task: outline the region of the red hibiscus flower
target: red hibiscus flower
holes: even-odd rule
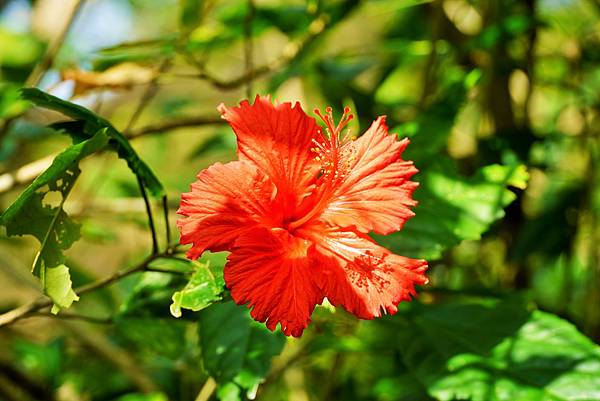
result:
[[[427,262],[396,255],[376,244],[367,234],[371,232],[386,234],[400,230],[405,222],[415,214],[409,208],[415,205],[412,194],[418,184],[409,180],[417,171],[412,162],[402,160],[401,155],[409,140],[396,141],[396,135],[389,135],[384,117],[379,117],[361,137],[355,140],[342,130],[352,118],[347,108],[339,124],[334,125],[331,109],[324,115],[314,110],[325,125],[324,129],[304,113],[298,103],[271,104],[270,99],[257,96],[253,106],[246,100],[237,107],[218,106],[223,118],[228,121],[237,135],[239,160],[224,164],[217,163],[199,173],[189,192],[183,194],[178,214],[188,217],[178,222],[182,244],[193,244],[186,256],[197,259],[205,250],[231,252],[224,270],[224,279],[236,304],[248,304],[253,318],[274,330],[279,323],[285,335],[300,336],[310,321],[313,310],[325,297],[334,305],[340,305],[359,318],[369,319],[397,311],[397,304],[415,294],[414,286],[425,284]]]

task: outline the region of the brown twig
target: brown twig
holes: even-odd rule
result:
[[[170,68],[171,64],[171,59],[165,59],[160,66],[157,74],[148,85],[142,96],[139,101],[139,102],[126,127],[123,132],[126,135],[131,130],[153,98],[157,95],[159,88],[157,81],[160,74],[166,72]]]
[[[307,36],[303,40],[290,42],[284,49],[280,57],[266,64],[247,71],[240,76],[231,80],[222,80],[203,71],[192,77],[203,79],[220,89],[229,90],[240,87],[250,81],[268,74],[291,62],[303,53],[306,49],[327,27],[328,18],[325,14],[314,19],[309,27]],[[132,139],[143,136],[189,127],[211,125],[225,123],[222,119],[215,117],[195,117],[169,122],[149,125],[137,130],[132,130],[126,133],[127,138]],[[15,172],[0,175],[0,193],[6,192],[16,186],[28,183],[47,168],[50,163],[39,165],[34,161],[30,166],[36,165],[37,169],[32,169],[28,179],[15,180],[20,169]]]
[[[177,120],[148,125],[139,129],[131,131],[126,135],[128,139],[133,139],[151,134],[158,134],[174,130],[183,128],[198,127],[202,126],[223,124],[226,122],[219,117],[208,116],[210,117],[203,116],[201,117],[197,117],[185,118]]]
[[[235,89],[246,84],[250,81],[274,72],[293,61],[303,53],[325,29],[329,18],[325,15],[321,15],[312,22],[308,29],[309,33],[306,37],[299,41],[292,41],[286,45],[281,55],[276,59],[268,63],[245,72],[240,76],[230,80],[223,80],[212,75],[203,70],[198,74],[191,75],[192,78],[197,78],[205,80],[218,89],[227,90]]]
[[[135,266],[128,269],[120,270],[111,275],[98,280],[75,289],[75,292],[79,295],[107,286],[119,280],[132,274],[146,270],[151,262],[161,257],[166,257],[173,253],[175,246],[171,244],[165,252],[151,255]],[[9,325],[21,319],[41,310],[52,306],[53,301],[46,297],[41,297],[27,304],[26,304],[0,315],[0,327]]]
[[[208,401],[216,389],[217,385],[215,380],[211,377],[209,377],[206,381],[195,399],[195,401]]]
[[[98,324],[111,324],[114,320],[111,318],[106,318],[96,317],[64,312],[56,315],[49,312],[44,312],[36,311],[25,317],[27,318],[38,317],[42,317],[55,318],[69,320],[78,320]]]

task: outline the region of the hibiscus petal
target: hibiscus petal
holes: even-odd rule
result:
[[[278,209],[273,201],[276,191],[272,182],[251,163],[236,161],[225,164],[217,163],[199,173],[196,182],[191,185],[191,192],[183,193],[180,207],[177,213],[188,217],[177,222],[181,232],[180,243],[185,244],[194,244],[187,254],[188,258],[197,258],[206,250],[219,251],[224,250],[231,246],[234,240],[247,231],[261,224],[273,224],[278,217]]]
[[[313,145],[312,140],[316,135],[319,128],[314,119],[307,116],[298,102],[293,106],[289,102],[273,105],[268,97],[264,98],[257,96],[253,105],[246,101],[241,102],[239,107],[229,108],[222,104],[218,107],[222,117],[229,122],[237,136],[238,142],[238,156],[240,160],[250,161],[271,178],[279,190],[279,196],[285,199],[292,208],[307,195],[310,182],[318,172],[319,167],[314,160],[314,155],[310,150]]]
[[[407,138],[398,142],[395,135],[388,135],[388,129],[384,117],[379,117],[372,125],[366,133],[354,142],[355,154],[347,162],[349,166],[346,179],[335,189],[328,206],[321,215],[322,220],[342,228],[354,226],[360,231],[366,233],[372,231],[382,234],[387,234],[400,230],[405,222],[415,214],[409,208],[417,204],[411,197],[418,184],[408,180],[418,171],[411,161],[403,161],[400,156],[409,142]]]
[[[279,322],[283,334],[299,337],[310,321],[310,317],[316,305],[322,303],[323,297],[313,279],[318,259],[311,256],[314,252],[310,247],[310,243],[306,240],[291,236],[287,231],[279,229],[259,229],[250,231],[235,242],[224,271],[224,276],[227,287],[231,290],[231,296],[237,304],[248,304],[253,318],[260,322],[266,322],[266,327],[273,331]]]
[[[322,237],[317,248],[324,256],[329,257],[329,263],[324,264],[318,279],[320,287],[324,294],[333,305],[341,305],[349,312],[360,318],[369,319],[380,316],[384,313],[394,314],[397,310],[397,304],[404,300],[409,300],[416,294],[414,286],[426,284],[428,280],[424,273],[427,268],[427,262],[423,260],[416,260],[393,254],[373,242],[370,238],[359,233],[348,231],[334,231],[330,229]]]

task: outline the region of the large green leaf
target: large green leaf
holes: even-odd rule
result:
[[[63,209],[63,205],[75,182],[80,173],[79,160],[103,148],[109,142],[106,130],[102,129],[89,139],[70,146],[57,156],[49,168],[32,182],[21,194],[15,202],[9,206],[0,218],[0,223],[5,226],[8,235],[33,235],[40,241],[41,247],[33,265],[33,273],[41,279],[45,293],[56,303],[53,311],[70,306],[77,297],[71,288],[71,282],[68,268],[64,266],[65,258],[62,252],[70,247],[79,237],[79,225],[69,218]]]
[[[487,401],[588,401],[600,399],[600,348],[582,334],[571,324],[553,315],[539,311],[529,312],[520,301],[512,300],[494,300],[486,299],[464,303],[451,303],[439,306],[413,304],[409,313],[402,314],[394,319],[397,336],[396,346],[401,353],[405,362],[411,369],[415,378],[424,384],[431,396],[442,401],[458,400]]]
[[[280,333],[271,333],[264,326],[257,323],[251,319],[246,308],[235,305],[232,301],[213,305],[200,313],[199,330],[203,364],[205,369],[219,384],[219,397],[229,399],[234,398],[241,388],[246,390],[248,398],[254,398],[259,385],[263,380],[269,370],[272,357],[280,353],[285,342],[285,337]]]
[[[20,91],[23,98],[32,102],[38,106],[57,111],[76,120],[84,122],[83,133],[89,137],[103,128],[110,139],[109,145],[118,153],[119,157],[125,160],[130,168],[142,181],[153,196],[160,197],[164,195],[164,188],[153,172],[137,154],[125,136],[113,127],[111,123],[87,109],[78,105],[58,98],[35,88],[25,88]]]
[[[172,299],[173,302],[170,307],[171,314],[176,317],[181,317],[182,313],[182,308],[194,311],[199,311],[207,307],[213,303],[222,299],[221,295],[225,285],[223,277],[223,267],[218,265],[215,269],[211,266],[210,262],[202,263],[194,261],[189,261],[194,269],[189,281],[183,289],[174,293]]]
[[[516,195],[506,187],[525,188],[528,176],[525,166],[511,166],[493,165],[482,167],[474,177],[466,178],[456,173],[452,166],[431,166],[431,168],[417,178],[421,185],[414,195],[420,204],[415,208],[415,217],[408,221],[402,231],[386,236],[376,236],[379,243],[403,255],[431,260],[440,258],[444,250],[457,244],[464,240],[477,240],[489,228],[492,223],[504,216],[504,208],[516,199]]]

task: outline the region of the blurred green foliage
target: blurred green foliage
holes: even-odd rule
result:
[[[600,401],[600,174],[600,4],[593,0],[106,0],[65,2],[61,0],[0,0],[0,310],[0,401],[54,400],[58,401],[275,400],[367,400],[388,401],[471,400]],[[416,215],[401,232],[375,239],[401,255],[428,258],[430,282],[413,302],[401,304],[396,315],[365,322],[327,304],[317,308],[302,339],[288,339],[251,320],[246,308],[232,303],[221,276],[227,253],[207,253],[196,263],[185,259],[173,226],[178,200],[198,171],[215,162],[235,159],[235,137],[217,116],[218,103],[232,105],[259,92],[281,101],[301,101],[305,111],[329,105],[338,113],[347,105],[356,114],[349,128],[360,135],[377,115],[385,115],[393,131],[412,140],[404,155],[419,167]],[[64,309],[50,314],[53,303]],[[25,89],[33,82],[43,90]],[[58,201],[47,194],[61,192]]]

